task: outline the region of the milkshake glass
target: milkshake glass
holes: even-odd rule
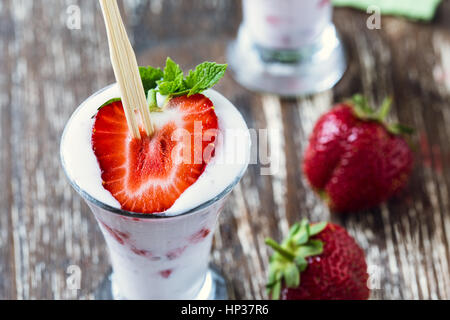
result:
[[[248,164],[248,159],[240,171],[220,193],[197,206],[171,216],[163,214],[141,214],[124,211],[101,201],[91,193],[80,187],[68,169],[67,161],[71,151],[67,136],[72,134],[72,122],[88,103],[110,89],[106,88],[91,97],[79,107],[67,124],[61,143],[61,158],[63,167],[73,188],[80,194],[87,203],[94,214],[106,241],[113,269],[112,282],[113,299],[205,299],[226,298],[223,282],[219,288],[217,281],[223,281],[218,274],[209,268],[209,258],[213,236],[219,215],[229,194],[240,180],[245,172]],[[103,100],[111,98],[106,95]]]
[[[275,93],[286,96],[294,96],[312,93],[328,89],[334,85],[342,76],[346,68],[344,51],[332,20],[333,7],[330,0],[243,0],[243,21],[239,30],[238,37],[228,48],[228,59],[237,80],[244,86],[255,90]]]

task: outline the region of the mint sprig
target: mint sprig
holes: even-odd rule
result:
[[[200,93],[215,86],[225,74],[227,68],[227,64],[218,64],[214,62],[205,62],[197,66],[194,70],[190,70],[185,78],[182,68],[168,56],[164,70],[150,66],[144,67],[138,67],[149,106],[151,112],[160,112],[161,110],[158,106],[156,97],[158,93],[163,96],[167,96],[167,101],[172,98],[185,95],[190,96]],[[113,102],[122,100],[119,98],[114,98],[105,103],[99,110],[103,107]]]
[[[311,238],[324,230],[328,226],[326,222],[314,224],[309,224],[308,220],[304,219],[301,223],[297,223],[292,226],[286,239],[280,244],[270,238],[266,239],[266,244],[272,248],[275,252],[270,259],[268,283],[267,288],[268,294],[275,300],[279,299],[281,295],[281,291],[283,283],[289,288],[295,288],[299,287],[301,280],[301,272],[305,271],[308,264],[306,258],[309,257],[319,255],[323,252],[323,245],[322,241]]]
[[[186,95],[191,96],[202,92],[216,85],[225,74],[227,67],[225,64],[219,64],[212,62],[205,62],[197,66],[194,70],[190,70],[186,78],[181,69],[171,58],[167,58],[166,65],[164,72],[163,78],[157,82],[158,90],[161,95],[173,97],[174,96],[179,96]]]

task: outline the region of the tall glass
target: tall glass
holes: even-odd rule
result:
[[[209,258],[213,236],[219,215],[229,194],[242,177],[246,170],[246,166],[220,194],[195,208],[174,216],[167,216],[160,214],[139,214],[125,211],[115,208],[96,199],[78,185],[67,170],[66,160],[62,151],[65,141],[66,132],[74,116],[71,117],[63,135],[61,145],[61,157],[63,168],[73,187],[85,200],[94,214],[106,241],[113,269],[112,282],[112,297],[118,299],[226,299],[223,280],[215,271],[209,268]],[[103,91],[94,95],[78,108],[74,115],[91,99]]]
[[[228,51],[228,59],[237,80],[244,86],[255,90],[275,93],[286,96],[294,96],[312,93],[328,89],[334,85],[342,76],[346,68],[346,63],[344,51],[332,20],[332,14],[333,10],[331,0],[243,0],[243,20],[236,41],[230,44]]]

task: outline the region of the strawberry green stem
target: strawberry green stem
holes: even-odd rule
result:
[[[389,132],[395,135],[399,135],[410,134],[415,131],[409,127],[398,124],[390,125],[386,123],[387,116],[390,111],[392,103],[392,98],[386,98],[383,102],[380,108],[376,111],[370,107],[365,97],[359,94],[354,95],[350,103],[353,107],[356,116],[361,120],[376,121],[383,125]]]
[[[384,122],[386,119],[390,111],[392,103],[392,98],[388,97],[389,98],[385,98],[380,108],[378,113],[378,117],[379,121]]]
[[[295,257],[295,255],[286,249],[282,247],[274,240],[270,238],[265,239],[265,243],[282,256],[289,261],[294,261]]]
[[[150,109],[156,108],[158,107],[157,100],[157,93],[155,89],[151,89],[148,94],[148,102]]]

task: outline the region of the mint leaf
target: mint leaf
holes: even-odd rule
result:
[[[156,68],[149,66],[147,67],[139,67],[139,70],[142,81],[144,87],[144,91],[147,92],[152,89],[156,88],[157,84],[157,80],[158,81],[163,78],[164,74],[162,70],[160,68]]]
[[[183,90],[184,84],[184,77],[183,72],[179,65],[174,62],[171,58],[167,58],[166,65],[164,71],[162,80],[157,81],[159,91],[161,95],[173,95],[178,92]]]
[[[155,68],[150,66],[146,67],[140,67],[139,69],[144,89],[147,94],[147,99],[151,112],[155,112],[160,111],[156,103],[156,92],[169,98],[185,95],[190,96],[204,91],[214,86],[224,75],[228,65],[223,65],[212,62],[205,62],[196,67],[195,70],[190,70],[189,75],[185,78],[184,74],[180,66],[168,57],[163,71],[159,68]]]
[[[174,62],[169,56],[166,61],[166,65],[164,71],[163,77],[164,81],[173,81],[180,77],[178,76],[183,76],[183,72],[179,65]]]
[[[206,90],[212,87],[219,82],[219,81],[224,75],[227,69],[227,65],[214,63],[215,62],[205,62],[197,66],[195,70],[191,70],[185,81],[185,85],[189,91],[188,96],[196,94]]]
[[[158,81],[158,89],[161,95],[167,96],[170,95],[175,95],[177,92],[182,91],[183,83],[183,75],[178,76],[178,77],[171,81],[167,81],[163,80]]]

